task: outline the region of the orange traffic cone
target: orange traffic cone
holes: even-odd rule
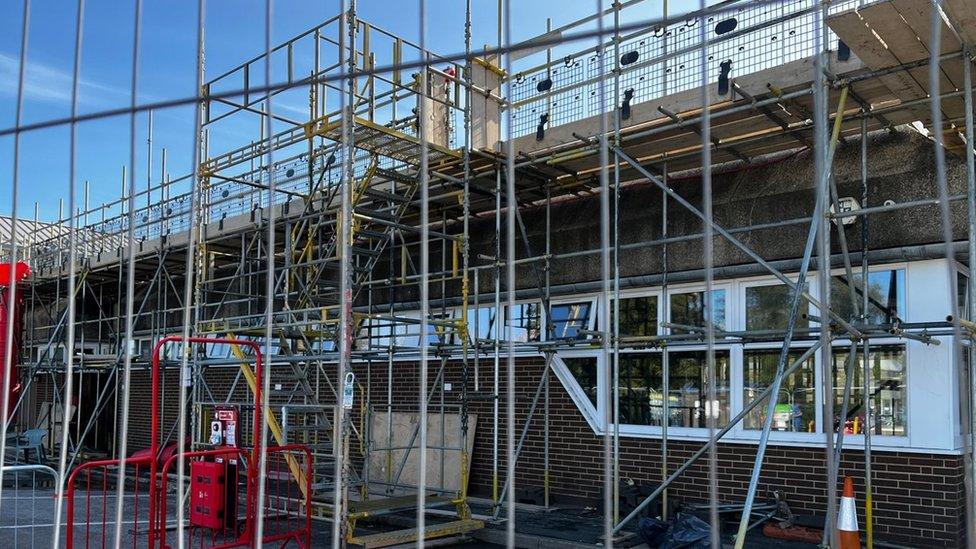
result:
[[[844,481],[844,486],[839,511],[837,526],[840,549],[860,549],[860,539],[856,513],[856,506],[854,497],[853,480],[849,475]]]

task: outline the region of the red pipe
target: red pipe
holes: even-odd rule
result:
[[[0,367],[0,381],[2,381],[6,372],[9,371],[9,388],[5,397],[0,392],[0,403],[6,402],[7,418],[8,422],[12,420],[21,387],[19,380],[17,360],[19,355],[22,332],[23,300],[23,293],[18,287],[13,297],[13,303],[9,303],[11,295],[8,288],[0,286],[0,340],[0,353],[3,357]],[[13,314],[12,327],[9,356],[6,352],[7,346],[8,320],[11,309]]]
[[[6,395],[0,395],[0,406],[5,402],[7,413],[7,421],[11,422],[21,388],[19,380],[17,361],[22,336],[23,300],[22,290],[18,287],[12,293],[10,287],[15,286],[30,275],[29,265],[20,261],[15,264],[8,263],[0,263],[0,355],[2,359],[0,363],[0,379],[1,381],[9,370],[10,385]],[[10,327],[8,320],[10,312],[12,312],[12,336],[10,342],[10,354],[6,353],[8,343],[7,334]]]

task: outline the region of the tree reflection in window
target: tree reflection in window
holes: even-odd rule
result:
[[[644,296],[646,297],[621,298],[619,304],[620,319],[619,326],[619,332],[621,336],[652,336],[657,334],[658,317],[657,302],[657,296]],[[611,304],[611,324],[615,313],[614,308]]]
[[[621,424],[652,425],[660,425],[663,413],[661,357],[660,353],[628,353],[620,355],[619,382],[619,420]],[[671,409],[672,425],[677,425],[675,413],[677,406]]]
[[[901,436],[907,435],[907,399],[905,346],[887,345],[870,348],[872,414],[873,424],[872,433],[878,435]],[[849,407],[847,417],[843,419],[845,431],[849,434],[863,434],[865,427],[863,379],[863,353],[857,352],[853,373]],[[834,397],[834,407],[836,414],[840,415],[846,377],[847,348],[835,348],[833,356]]]
[[[790,308],[795,292],[784,284],[779,285],[757,286],[747,287],[745,291],[746,309],[746,330],[785,330],[789,319]],[[809,320],[801,316],[808,311],[808,302],[803,298],[799,306],[795,327],[800,328],[806,328],[809,324]]]
[[[563,361],[567,369],[595,408],[597,407],[598,383],[597,357],[563,357]]]
[[[729,418],[730,392],[729,351],[717,351],[715,359],[716,367],[716,402],[709,404],[707,394],[707,378],[706,355],[705,351],[682,351],[669,353],[670,377],[668,391],[668,411],[669,425],[677,427],[706,427],[708,414],[715,414],[720,426],[726,424]],[[665,415],[664,404],[662,353],[625,353],[620,356],[619,386],[620,424],[627,424],[660,426]]]
[[[717,330],[724,330],[726,313],[725,290],[712,290],[712,300],[715,311],[710,313],[707,309],[704,291],[680,294],[671,294],[670,299],[670,322],[679,327],[673,327],[671,331],[676,334],[681,333],[688,333],[692,331],[679,326],[690,326],[704,328],[707,322],[712,322]]]
[[[905,310],[905,269],[894,269],[868,273],[868,308],[866,322],[874,324],[889,324],[903,317]],[[862,307],[864,295],[864,286],[861,274],[857,273],[853,278],[853,284],[849,284],[846,275],[833,276],[831,283],[831,309],[842,317],[850,321],[861,321],[856,317],[854,307],[851,301],[851,286],[853,288],[858,310]]]

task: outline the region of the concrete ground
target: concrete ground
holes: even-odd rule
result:
[[[519,505],[516,515],[516,546],[537,549],[555,548],[574,549],[600,547],[603,530],[603,515],[591,508],[577,507],[559,508],[547,511],[538,507]],[[55,495],[53,487],[40,484],[33,486],[29,482],[13,483],[6,480],[0,499],[0,548],[51,548],[54,531]],[[86,500],[81,493],[76,494],[74,535],[76,547],[114,546],[116,494],[102,492],[93,478],[92,496]],[[147,536],[148,496],[142,488],[137,498],[130,489],[123,499],[121,529],[121,547],[145,547]],[[440,540],[428,546],[461,547],[469,549],[505,547],[506,522],[491,520],[490,507],[476,501],[471,507],[475,517],[485,520],[486,528],[466,537]],[[412,512],[384,518],[383,522],[359,522],[357,534],[404,528],[412,519]],[[331,522],[312,520],[312,547],[331,547]],[[814,546],[772,540],[755,531],[750,537],[748,546],[763,548],[810,547]],[[200,530],[187,530],[186,538],[191,546],[211,545],[214,540]],[[618,547],[647,547],[632,531],[617,542]],[[276,523],[265,526],[268,532],[277,524],[279,531],[288,531],[300,523],[279,518]],[[174,522],[171,517],[166,541],[175,541]],[[62,528],[60,545],[65,546],[67,531]],[[174,510],[175,497],[170,494],[167,506]],[[434,515],[430,522],[451,519]],[[62,509],[61,516],[66,518],[68,510]]]
[[[51,548],[53,543],[56,496],[52,487],[32,488],[24,486],[12,486],[6,482],[0,500],[0,548]],[[81,492],[75,495],[74,524],[73,529],[74,547],[94,548],[114,546],[116,503],[118,499],[115,493],[105,493],[96,489],[87,500]],[[123,499],[120,540],[122,547],[146,547],[148,543],[148,496],[143,489],[137,497],[130,489]],[[235,535],[214,536],[208,531],[200,529],[186,529],[184,537],[189,546],[207,546],[232,540]],[[276,516],[265,520],[265,535],[288,532],[303,525],[302,521]],[[331,524],[313,520],[312,527],[313,546],[319,547],[323,539],[331,540]],[[59,546],[66,546],[68,534],[65,519],[68,515],[66,507],[61,511],[62,523]],[[170,511],[166,535],[168,544],[175,544],[175,522]],[[168,498],[168,509],[175,509],[175,495]]]

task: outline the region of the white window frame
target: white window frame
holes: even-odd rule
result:
[[[641,288],[635,289],[620,290],[618,299],[622,300],[652,297],[656,298],[656,330],[655,335],[662,335],[664,328],[662,327],[664,311],[664,297],[661,288]],[[615,300],[612,295],[610,301],[611,313],[613,313]],[[597,313],[599,313],[600,300],[597,300]],[[633,334],[621,334],[625,337]]]
[[[604,416],[599,412],[605,409],[603,401],[605,397],[600,385],[606,377],[605,366],[602,361],[598,350],[566,350],[553,354],[551,364],[552,369],[594,433],[604,433]],[[594,406],[566,365],[562,358],[586,358],[588,357],[596,358],[597,368],[597,406]]]
[[[974,404],[969,402],[972,398],[968,378],[968,364],[965,357],[965,353],[959,353],[958,362],[954,360],[953,377],[955,388],[954,392],[958,400],[955,407],[956,418],[953,436],[956,449],[965,449],[969,441],[968,431],[974,427],[971,423],[971,418],[967,409]],[[968,281],[971,274],[967,265],[957,261],[953,267],[953,274],[958,285],[958,275],[966,276],[967,284],[966,296],[968,301],[974,298],[968,291]],[[967,350],[971,353],[976,351],[969,338],[962,338],[962,343],[963,350]],[[959,311],[960,318],[966,318],[964,311]],[[953,296],[953,300],[957,302],[959,296]]]
[[[738,328],[731,323],[736,316],[730,309],[734,299],[734,295],[733,291],[734,285],[733,281],[716,281],[712,286],[712,292],[724,291],[725,307],[725,314],[723,319],[724,331],[732,331]],[[702,282],[682,284],[669,285],[667,294],[665,297],[666,304],[663,311],[664,319],[658,322],[671,322],[671,309],[670,305],[672,296],[694,293],[704,293],[706,289]],[[666,329],[663,333],[670,333],[670,329]]]
[[[550,300],[550,307],[554,308],[558,306],[589,303],[589,312],[585,330],[593,331],[598,312],[597,309],[599,300],[592,294],[585,295],[562,297],[558,299]],[[543,306],[542,315],[543,326],[542,329],[543,333],[541,339],[543,341],[557,341],[560,339],[550,339],[548,327],[549,325],[549,312]],[[586,335],[578,340],[582,341],[592,339],[591,335]]]
[[[638,437],[661,437],[663,430],[662,426],[632,424],[621,423],[619,427],[620,434]],[[668,426],[668,438],[693,440],[707,437],[708,431],[706,427],[684,427]],[[729,416],[730,420],[736,414],[733,401],[734,387],[734,379],[732,379],[735,366],[735,362],[730,344],[716,344],[715,349],[716,353],[728,353],[730,373],[729,388]],[[668,350],[670,354],[686,352],[702,352],[707,350],[707,345],[695,345],[683,346]],[[620,354],[650,354],[663,355],[663,350],[629,350]],[[599,411],[601,419],[605,409],[601,407]],[[615,427],[611,417],[610,424],[611,428]],[[605,391],[600,389],[599,394],[603,395]],[[599,398],[600,405],[605,404]],[[606,379],[601,376],[600,381]]]
[[[770,440],[788,442],[803,442],[812,443],[824,440],[823,429],[822,387],[823,379],[818,350],[811,358],[814,362],[815,398],[817,404],[815,408],[815,433],[770,431]],[[737,388],[733,393],[733,408],[737,414],[746,407],[744,377],[745,353],[749,350],[782,350],[782,342],[768,341],[766,342],[748,342],[734,345],[737,358],[737,366],[733,373],[734,384]],[[748,288],[775,286],[787,286],[782,280],[773,276],[758,276],[734,280],[735,288],[734,324],[737,330],[747,330],[747,304],[746,293]],[[741,439],[758,441],[761,435],[761,429],[746,429],[744,421],[737,424],[733,429],[732,435]],[[814,341],[797,341],[795,337],[790,346],[792,351],[804,352],[814,345]],[[813,297],[816,277],[815,273],[809,272],[805,279],[808,291]],[[798,276],[795,272],[785,276],[794,283],[798,283]],[[813,315],[816,308],[808,302],[806,312]],[[819,325],[811,320],[808,324],[814,328]]]

